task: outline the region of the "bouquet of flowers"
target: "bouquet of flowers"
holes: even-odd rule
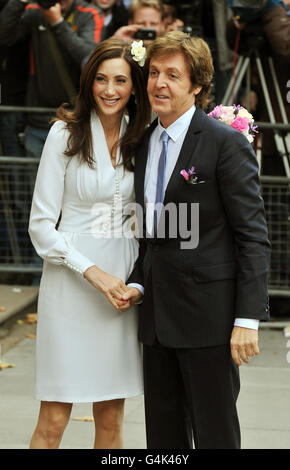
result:
[[[229,125],[243,134],[248,140],[251,144],[253,142],[255,133],[258,133],[257,128],[258,127],[254,125],[254,121],[253,117],[246,109],[239,105],[225,106],[221,104],[215,107],[208,115],[225,123]]]

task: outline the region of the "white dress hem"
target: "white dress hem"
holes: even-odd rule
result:
[[[51,397],[45,396],[47,397],[41,397],[40,394],[36,394],[35,397],[36,400],[52,402],[71,403],[77,404],[80,403],[91,403],[111,400],[116,399],[120,399],[125,398],[123,399],[132,398],[138,396],[143,395],[144,391],[143,389],[135,392],[129,392],[117,394],[108,395],[101,397],[96,397],[88,399],[83,399],[85,398],[78,399],[70,397],[69,398],[63,397],[62,398],[54,396],[54,397],[49,396]]]

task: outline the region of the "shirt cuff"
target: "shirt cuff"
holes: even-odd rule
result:
[[[133,287],[137,288],[141,293],[143,297],[144,294],[144,287],[142,285],[135,283],[130,283],[129,282],[128,287]],[[143,300],[141,297],[141,300],[138,302],[136,302],[136,305],[142,304]]]
[[[259,326],[259,320],[255,319],[241,318],[236,318],[234,324],[234,326],[242,327],[252,329],[258,330]]]

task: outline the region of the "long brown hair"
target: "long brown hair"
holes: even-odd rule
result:
[[[124,58],[130,67],[133,86],[135,94],[131,96],[127,104],[127,109],[129,120],[125,133],[118,143],[123,160],[124,167],[130,171],[133,171],[132,159],[135,149],[142,137],[146,126],[150,123],[151,115],[150,106],[146,91],[146,78],[144,72],[137,62],[134,61],[130,51],[131,45],[121,40],[112,38],[100,43],[94,51],[83,69],[80,80],[80,89],[77,98],[75,107],[73,111],[66,110],[66,105],[62,105],[58,110],[56,120],[60,120],[64,121],[69,132],[69,136],[65,155],[72,156],[79,154],[82,160],[92,167],[94,162],[92,143],[92,137],[90,121],[92,111],[97,110],[92,91],[94,80],[98,69],[101,63],[105,60],[116,58]]]

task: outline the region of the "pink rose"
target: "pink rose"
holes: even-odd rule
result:
[[[218,119],[220,116],[222,112],[223,106],[222,104],[217,106],[208,114],[211,117]]]
[[[183,170],[179,173],[187,180],[189,180],[189,176],[187,172],[184,170]]]
[[[232,123],[231,122],[231,127],[242,133],[248,130],[249,122],[250,121],[246,118],[240,117],[236,117]]]

